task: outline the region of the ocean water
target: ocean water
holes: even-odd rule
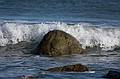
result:
[[[102,77],[111,69],[120,69],[120,14],[120,1],[118,0],[0,0],[0,79],[21,79],[25,76],[29,76],[29,75],[33,76],[37,79],[77,79],[106,79]],[[57,57],[42,57],[30,54],[32,50],[34,50],[39,43],[43,37],[48,31],[55,30],[55,29],[60,30],[62,30],[72,35],[81,43],[83,48],[86,49],[86,47],[91,47],[92,49],[88,52],[86,54],[80,55],[76,55]],[[87,72],[78,73],[76,72],[66,72],[62,73],[46,72],[45,70],[52,67],[62,66],[70,64],[77,64],[75,63],[80,63],[85,65],[89,67],[91,71]],[[94,47],[96,46],[97,48]]]

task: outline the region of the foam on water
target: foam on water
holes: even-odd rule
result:
[[[0,46],[6,46],[8,44],[15,44],[22,41],[30,42],[33,41],[40,41],[42,38],[48,31],[56,29],[65,31],[66,32],[72,35],[82,44],[83,48],[87,47],[85,46],[89,46],[91,47],[99,45],[103,50],[113,50],[115,47],[120,46],[120,28],[108,28],[96,27],[95,25],[88,23],[71,24],[57,22],[47,23],[29,23],[13,22],[5,22],[0,24]]]

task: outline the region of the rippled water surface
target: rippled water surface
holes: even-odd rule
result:
[[[112,68],[116,69],[120,69],[120,53],[118,52],[107,52],[97,53],[90,52],[90,53],[82,55],[62,56],[64,57],[43,57],[30,55],[28,56],[6,57],[0,57],[0,79],[20,79],[24,77],[25,76],[33,76],[38,79],[48,79],[46,78],[53,79],[77,79],[75,78],[80,79],[103,79],[105,78],[101,78],[107,73],[108,70]],[[69,64],[78,64],[76,63],[80,63],[89,67],[90,71],[88,72],[64,72],[60,73],[50,72],[46,72],[45,70],[52,67],[68,65]]]

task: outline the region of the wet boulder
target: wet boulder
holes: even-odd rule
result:
[[[76,64],[72,65],[68,65],[60,67],[49,68],[47,71],[54,72],[82,72],[90,70],[88,69],[89,68],[81,64]]]
[[[72,54],[79,53],[83,53],[83,49],[82,49],[80,44],[74,37],[67,33],[63,31],[57,30],[52,30],[54,31],[49,31],[43,38],[39,45],[38,46],[36,50],[37,50],[37,54],[41,55],[52,56],[58,56]]]
[[[120,79],[120,70],[110,70],[106,76],[106,78],[113,79]]]

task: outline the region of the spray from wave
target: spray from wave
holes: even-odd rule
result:
[[[62,30],[72,35],[82,44],[83,48],[87,47],[86,46],[92,47],[97,46],[99,45],[102,49],[103,50],[112,50],[116,47],[119,47],[120,45],[120,28],[107,28],[97,27],[94,25],[87,23],[71,24],[57,22],[45,23],[21,23],[15,22],[17,23],[11,22],[12,23],[8,22],[4,22],[6,23],[1,23],[0,26],[0,46],[5,46],[9,44],[15,44],[23,41],[27,42],[31,42],[34,41],[39,42],[42,38],[48,31],[56,29],[58,30]]]

